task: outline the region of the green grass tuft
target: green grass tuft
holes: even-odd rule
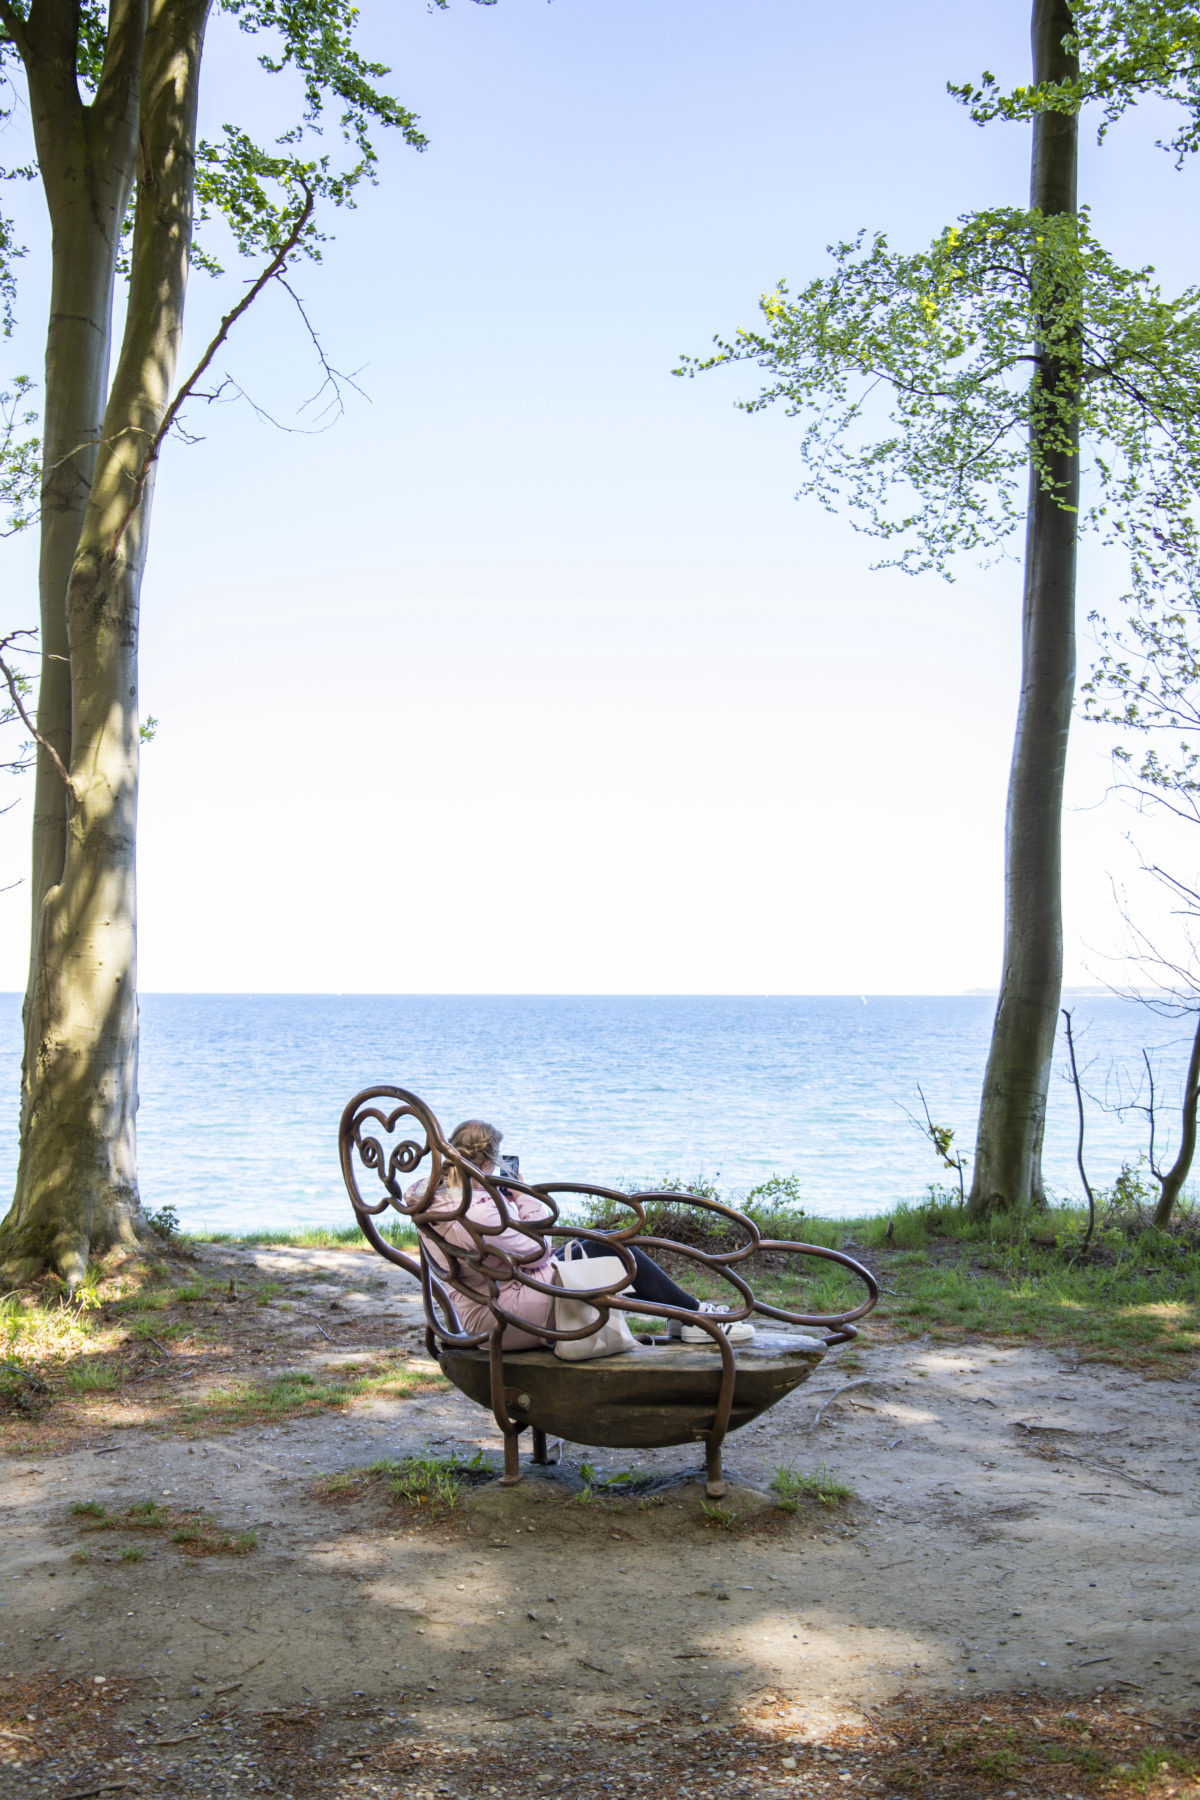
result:
[[[63,1378],[65,1388],[72,1393],[99,1393],[116,1391],[122,1384],[121,1370],[113,1365],[86,1361],[66,1369]]]
[[[777,1505],[781,1511],[794,1513],[804,1500],[814,1499],[824,1506],[835,1508],[857,1497],[855,1489],[832,1473],[823,1462],[810,1474],[801,1473],[792,1462],[777,1467],[770,1484],[771,1490],[778,1496]]]
[[[261,1419],[308,1413],[342,1407],[362,1398],[401,1398],[449,1385],[439,1372],[401,1366],[390,1362],[344,1366],[338,1371],[290,1371],[278,1376],[216,1388],[183,1410],[183,1421],[227,1428]]]
[[[701,1505],[701,1513],[708,1522],[723,1531],[732,1531],[739,1524],[740,1516],[736,1510],[717,1502],[703,1501]]]
[[[291,1230],[260,1230],[241,1233],[221,1230],[188,1232],[186,1242],[202,1244],[254,1245],[313,1248],[334,1248],[355,1247],[370,1250],[357,1224],[339,1227],[314,1226]],[[394,1247],[414,1250],[417,1243],[416,1230],[405,1223],[379,1225],[380,1235]]]
[[[315,1486],[323,1498],[336,1499],[364,1493],[373,1487],[386,1482],[392,1500],[415,1510],[425,1508],[430,1516],[443,1515],[456,1507],[464,1488],[493,1481],[499,1470],[481,1449],[468,1459],[455,1454],[439,1457],[427,1452],[399,1460],[385,1459],[318,1478]]]

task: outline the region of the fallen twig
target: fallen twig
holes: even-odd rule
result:
[[[826,1398],[818,1408],[812,1420],[801,1429],[808,1431],[816,1429],[826,1409],[848,1392],[870,1385],[879,1385],[879,1378],[866,1377],[849,1382]]]

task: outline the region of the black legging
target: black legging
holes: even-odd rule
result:
[[[699,1301],[681,1288],[647,1255],[635,1246],[628,1244],[623,1247],[634,1259],[636,1274],[630,1290],[634,1296],[652,1303],[669,1305],[692,1311],[699,1310]],[[616,1254],[615,1250],[602,1242],[591,1240],[575,1240],[589,1258]]]

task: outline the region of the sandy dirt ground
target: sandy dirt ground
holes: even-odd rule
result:
[[[934,1793],[838,1762],[846,1732],[899,1730],[906,1704],[934,1707],[988,1695],[1010,1709],[1040,1694],[1183,1723],[1200,1705],[1200,1382],[1155,1380],[1031,1348],[923,1343],[871,1347],[869,1329],[847,1360],[834,1352],[807,1385],[728,1442],[731,1525],[705,1518],[694,1450],[637,1453],[638,1465],[674,1478],[647,1507],[572,1502],[572,1476],[582,1459],[611,1474],[633,1455],[567,1446],[564,1471],[513,1490],[478,1489],[445,1521],[410,1519],[377,1489],[331,1502],[315,1488],[316,1477],[429,1448],[440,1454],[498,1448],[490,1418],[452,1389],[223,1432],[167,1428],[136,1411],[112,1411],[88,1436],[53,1453],[4,1457],[0,1667],[35,1715],[0,1732],[0,1794],[233,1791],[324,1792],[268,1773],[269,1758],[232,1749],[237,1720],[280,1734],[331,1708],[330,1763],[354,1791],[417,1792],[432,1744],[468,1758],[461,1772],[427,1792],[508,1792],[493,1763],[533,1754],[528,1792],[552,1791],[598,1734],[643,1746],[658,1729],[705,1745],[770,1724],[773,1779],[797,1791],[848,1791]],[[220,1275],[258,1270],[288,1283],[271,1311],[276,1346],[254,1373],[345,1363],[386,1342],[424,1360],[416,1284],[362,1252],[214,1248],[203,1256]],[[189,1556],[162,1537],[147,1541],[144,1561],[123,1561],[117,1536],[86,1532],[71,1503],[95,1499],[114,1511],[148,1498],[209,1509],[225,1525],[255,1532],[259,1546],[247,1557]],[[79,1695],[124,1737],[87,1786],[58,1735],[56,1756],[37,1730]],[[760,1498],[778,1464],[825,1465],[857,1490],[851,1505],[781,1517]],[[403,1773],[373,1790],[372,1758],[386,1742]],[[782,1765],[780,1745],[827,1758],[801,1779]],[[1028,1795],[1001,1774],[978,1792]],[[635,1791],[627,1757],[623,1775],[594,1792]]]

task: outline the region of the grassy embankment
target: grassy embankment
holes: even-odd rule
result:
[[[1145,1197],[1128,1180],[1123,1189],[1104,1197],[1090,1245],[1083,1249],[1088,1214],[1078,1207],[1056,1207],[1021,1224],[1002,1218],[978,1224],[949,1190],[934,1190],[926,1201],[877,1216],[833,1220],[807,1216],[795,1199],[794,1183],[771,1183],[742,1202],[764,1237],[790,1239],[844,1251],[873,1270],[883,1291],[879,1307],[862,1328],[867,1339],[931,1336],[934,1340],[970,1337],[1038,1343],[1072,1352],[1082,1360],[1106,1360],[1159,1375],[1185,1371],[1200,1354],[1200,1212],[1185,1208],[1168,1232],[1152,1229]],[[751,1260],[745,1271],[758,1298],[789,1310],[824,1314],[854,1305],[863,1287],[837,1266],[765,1251]],[[713,1236],[714,1215],[666,1202],[648,1211],[649,1232],[703,1248],[730,1248],[739,1241],[736,1230]],[[662,1258],[681,1281],[705,1298],[734,1297],[727,1283],[667,1254]]]

